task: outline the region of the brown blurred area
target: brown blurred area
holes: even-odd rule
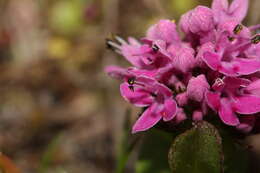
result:
[[[211,0],[135,0],[129,1],[123,0],[0,0],[0,151],[9,157],[23,173],[99,173],[114,173],[117,152],[120,139],[123,119],[127,108],[131,107],[120,96],[118,89],[118,82],[108,77],[103,70],[105,66],[113,64],[127,66],[127,62],[121,57],[106,49],[104,41],[111,33],[116,33],[125,38],[129,35],[136,37],[143,36],[148,26],[162,18],[166,18],[178,20],[181,14],[199,4],[204,5],[209,5]],[[254,8],[259,7],[259,0],[252,0],[247,23],[254,24],[260,21],[259,12]],[[137,115],[133,115],[133,121]]]

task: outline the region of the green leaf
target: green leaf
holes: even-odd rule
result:
[[[242,145],[235,140],[236,138],[227,132],[230,132],[226,130],[224,132],[223,130],[220,132],[223,140],[223,144],[224,158],[224,172],[227,173],[246,173],[250,172],[249,169],[249,164],[250,156],[248,151],[245,146]]]
[[[43,154],[38,171],[39,173],[43,173],[47,172],[50,167],[55,155],[58,148],[59,143],[60,145],[62,134],[59,134],[57,135],[51,140],[44,153]]]
[[[119,151],[118,151],[116,167],[115,173],[124,173],[127,165],[127,162],[130,156],[133,151],[139,140],[140,136],[133,136],[131,133],[130,118],[130,114],[131,114],[130,110],[127,110],[125,117],[123,128],[123,133],[121,138],[120,141]]]
[[[223,163],[223,159],[221,142],[221,138],[216,128],[212,125],[204,121],[196,124],[193,128],[178,136],[174,141],[171,147],[169,154],[169,163],[173,173],[219,173],[223,172],[222,163]]]
[[[167,158],[167,154],[172,142],[173,138],[173,134],[154,129],[152,129],[147,132],[141,148],[139,158],[136,164],[136,173],[169,173],[171,172],[168,164]]]

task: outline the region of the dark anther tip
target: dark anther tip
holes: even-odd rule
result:
[[[235,40],[235,38],[230,36],[228,36],[228,40],[231,42]]]
[[[158,52],[159,51],[159,47],[155,44],[152,45],[152,49],[154,52]]]
[[[234,34],[238,34],[242,31],[243,27],[243,25],[239,24],[237,25],[236,25],[233,31]]]
[[[254,36],[251,40],[251,43],[256,44],[258,44],[260,41],[260,35],[258,35]]]
[[[129,81],[127,81],[130,86],[134,84],[135,82],[135,77],[132,77],[127,80]]]

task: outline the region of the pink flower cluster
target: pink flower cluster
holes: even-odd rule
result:
[[[236,127],[245,132],[251,131],[255,124],[260,109],[260,35],[256,32],[260,27],[259,25],[248,27],[241,24],[247,12],[248,6],[248,0],[234,0],[230,5],[227,0],[213,0],[212,7],[199,6],[183,15],[180,20],[179,27],[185,35],[182,40],[178,33],[175,22],[168,20],[162,20],[148,29],[146,36],[139,41],[130,37],[127,42],[120,37],[116,36],[114,40],[107,40],[107,46],[122,55],[133,65],[128,68],[123,68],[115,66],[110,66],[106,68],[106,72],[111,76],[123,81],[120,87],[121,95],[129,102],[139,107],[143,107],[146,109],[133,126],[132,133],[146,130],[150,128],[160,121],[170,121],[176,124],[190,117],[195,121],[202,120],[208,113],[210,109],[214,110],[225,124]]]

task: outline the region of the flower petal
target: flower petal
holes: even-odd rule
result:
[[[148,105],[152,104],[153,100],[152,96],[148,92],[141,89],[137,87],[134,87],[132,91],[132,88],[131,90],[128,83],[126,82],[125,82],[120,85],[120,90],[121,94],[124,98],[124,99],[128,101],[136,106],[141,107],[150,106]]]
[[[257,80],[248,85],[245,89],[245,91],[250,93],[251,94],[255,95],[260,96],[260,79]]]
[[[253,114],[259,112],[260,112],[260,97],[251,95],[247,95],[245,96],[237,97],[235,101],[233,102],[233,106],[235,109],[237,113],[244,114]]]
[[[124,57],[133,65],[140,68],[145,67],[145,65],[143,61],[141,60],[145,57],[142,54],[143,49],[144,47],[137,45],[125,44],[121,46],[121,52]]]
[[[247,13],[248,9],[248,0],[233,0],[233,1],[230,6],[229,8],[229,12],[230,16],[239,21],[242,21],[245,17]]]
[[[158,40],[162,40],[168,43],[170,43],[175,42],[180,40],[179,36],[176,30],[176,24],[173,22],[169,20],[160,20],[158,23],[150,27],[147,33],[147,39],[154,40],[152,41]]]
[[[116,66],[107,66],[105,69],[105,71],[110,77],[115,78],[121,80],[123,80],[126,76],[130,75],[127,73],[127,69]]]
[[[227,0],[213,0],[212,5],[212,9],[216,11],[227,11],[228,7],[228,5],[229,5]]]
[[[231,89],[229,88],[239,89],[240,87],[244,87],[250,84],[251,81],[247,79],[243,78],[233,77],[224,77],[223,81],[225,85],[225,87]]]
[[[234,66],[238,67],[237,72],[238,73],[241,75],[246,75],[254,73],[260,70],[260,59],[249,59],[241,58],[237,58],[231,62],[235,65]]]
[[[192,48],[187,46],[183,44],[184,45],[178,46],[173,45],[169,47],[168,51],[173,55],[172,62],[173,68],[174,68],[184,73],[188,72],[190,70],[194,67],[196,62],[194,56],[195,53],[193,49]]]
[[[216,93],[208,91],[206,93],[206,101],[209,106],[210,107],[214,110],[217,111],[220,107],[220,93]]]
[[[158,122],[160,121],[161,117],[161,115],[155,112],[157,112],[156,110],[158,105],[156,104],[154,104],[152,105],[144,111],[144,112],[140,117],[135,123],[132,129],[132,133],[136,133],[138,132],[147,130],[152,127]]]
[[[193,112],[192,117],[193,121],[201,121],[203,118],[203,113],[199,110],[197,110]]]
[[[217,70],[221,67],[221,63],[219,55],[215,53],[209,52],[205,52],[202,57],[203,61],[213,70]]]
[[[166,100],[165,100],[164,104],[164,108],[162,112],[161,113],[162,116],[164,121],[169,121],[173,119],[176,115],[177,111],[177,105],[175,101],[171,98]]]
[[[231,104],[229,100],[225,98],[224,98],[222,99],[221,100],[221,104],[220,108],[218,112],[221,119],[224,123],[231,126],[235,126],[239,124],[239,120],[237,116],[235,114],[232,108]]]
[[[248,0],[233,0],[233,1],[229,7],[228,2],[227,0],[214,0],[212,4],[212,9],[213,9],[216,22],[222,22],[231,19],[240,22],[243,20],[246,15],[248,8]]]
[[[205,33],[211,31],[214,27],[214,22],[213,13],[211,9],[207,7],[203,6],[199,6],[194,9],[181,16],[180,22],[180,26],[183,32],[184,32],[187,34],[192,33],[201,35],[205,36]]]
[[[256,118],[256,117],[251,115],[249,116],[242,116],[238,119],[240,119],[240,123],[237,127],[236,125],[236,128],[244,133],[246,133],[250,132],[253,128],[255,124]]]
[[[207,81],[205,76],[203,75],[204,74],[200,75],[196,77],[191,78],[189,81],[187,88],[187,95],[190,99],[200,102],[204,99],[204,95],[205,93],[209,88],[210,87]]]

